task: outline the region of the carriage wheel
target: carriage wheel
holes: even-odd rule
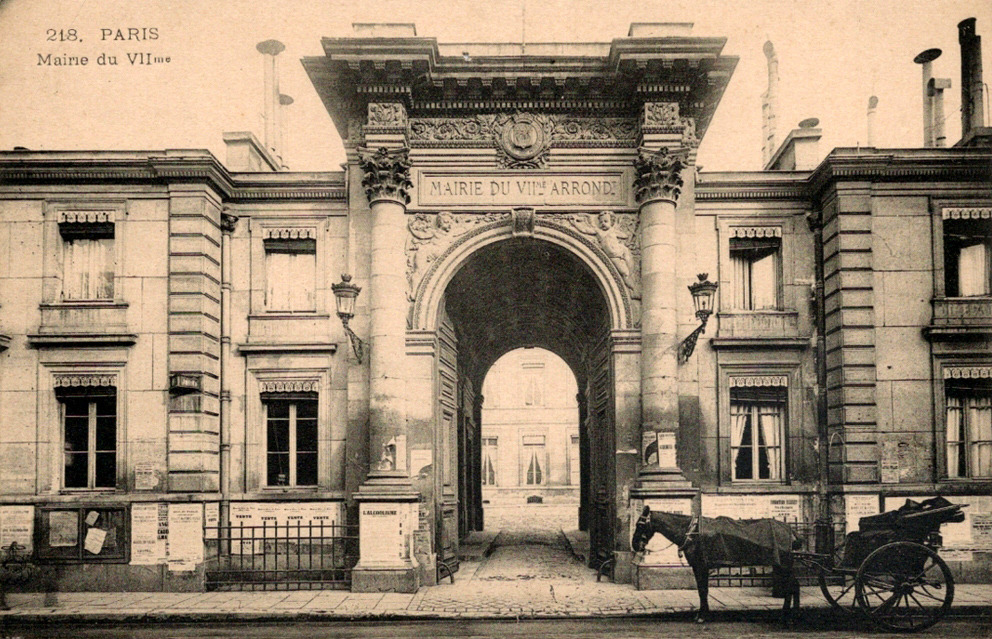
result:
[[[833,607],[846,613],[852,613],[856,611],[855,583],[855,571],[837,569],[843,558],[844,544],[835,548],[832,557],[831,571],[820,565],[819,569],[818,578],[820,589],[828,603]]]
[[[856,598],[859,609],[879,628],[891,631],[918,631],[932,626],[946,614],[953,600],[953,577],[945,562],[930,548],[914,542],[895,542],[882,546],[870,554],[861,565],[856,576]]]
[[[833,607],[846,613],[854,613],[856,609],[856,580],[854,571],[828,571],[821,568],[818,575],[820,588],[827,602]]]

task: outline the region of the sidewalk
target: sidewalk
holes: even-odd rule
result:
[[[699,607],[695,590],[636,591],[631,585],[596,581],[596,574],[573,554],[582,547],[582,538],[565,542],[562,533],[539,533],[505,530],[498,534],[475,532],[459,550],[463,560],[453,585],[447,578],[438,586],[424,587],[414,594],[319,591],[169,593],[59,593],[57,607],[44,607],[44,594],[9,594],[10,611],[0,611],[0,627],[5,623],[142,622],[236,622],[314,620],[521,619],[627,617],[687,617]],[[710,608],[714,619],[745,612],[749,618],[777,616],[783,602],[761,588],[710,588]],[[992,585],[957,584],[951,615],[992,615]],[[803,588],[802,605],[805,610],[829,608],[818,588]],[[822,612],[843,618],[840,612]]]

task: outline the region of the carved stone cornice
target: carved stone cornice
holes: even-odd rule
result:
[[[685,154],[681,151],[673,153],[664,147],[655,152],[651,152],[641,149],[634,164],[636,173],[634,181],[635,197],[639,205],[654,200],[669,200],[677,203],[684,183],[681,174],[687,163]]]
[[[680,127],[681,123],[679,112],[679,106],[677,102],[647,102],[643,104],[642,115],[642,128],[655,128],[670,129]]]
[[[409,193],[413,186],[410,177],[410,169],[409,150],[405,148],[391,150],[381,146],[377,151],[363,148],[358,150],[359,163],[364,173],[362,183],[370,204],[378,200],[391,200],[406,205],[411,201]]]

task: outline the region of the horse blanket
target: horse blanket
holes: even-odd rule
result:
[[[701,517],[699,527],[699,540],[707,562],[711,567],[730,566],[765,565],[777,567],[786,566],[791,563],[789,553],[794,549],[794,542],[797,538],[792,529],[785,523],[772,519],[739,520],[726,517],[709,518]]]

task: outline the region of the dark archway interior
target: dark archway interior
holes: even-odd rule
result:
[[[457,444],[459,535],[483,528],[480,469],[481,407],[484,400],[479,394],[487,371],[502,355],[521,347],[541,347],[561,357],[573,371],[579,388],[580,489],[579,527],[590,532],[591,562],[600,561],[599,555],[610,556],[613,542],[611,492],[615,490],[613,444],[611,345],[610,337],[611,317],[605,296],[593,273],[577,256],[556,244],[531,238],[513,238],[480,248],[467,260],[446,287],[442,325],[451,327],[457,342],[450,347],[456,351],[457,373],[460,400],[457,437],[442,436]],[[473,401],[465,401],[466,392],[476,395]]]
[[[575,373],[580,389],[584,387],[586,379],[585,353],[609,330],[609,314],[603,294],[587,267],[569,251],[552,243],[531,239],[511,239],[485,247],[472,256],[450,282],[446,290],[446,309],[458,336],[459,363],[464,363],[464,372],[479,389],[487,371],[500,356],[519,347],[536,346],[550,350],[564,359]]]

